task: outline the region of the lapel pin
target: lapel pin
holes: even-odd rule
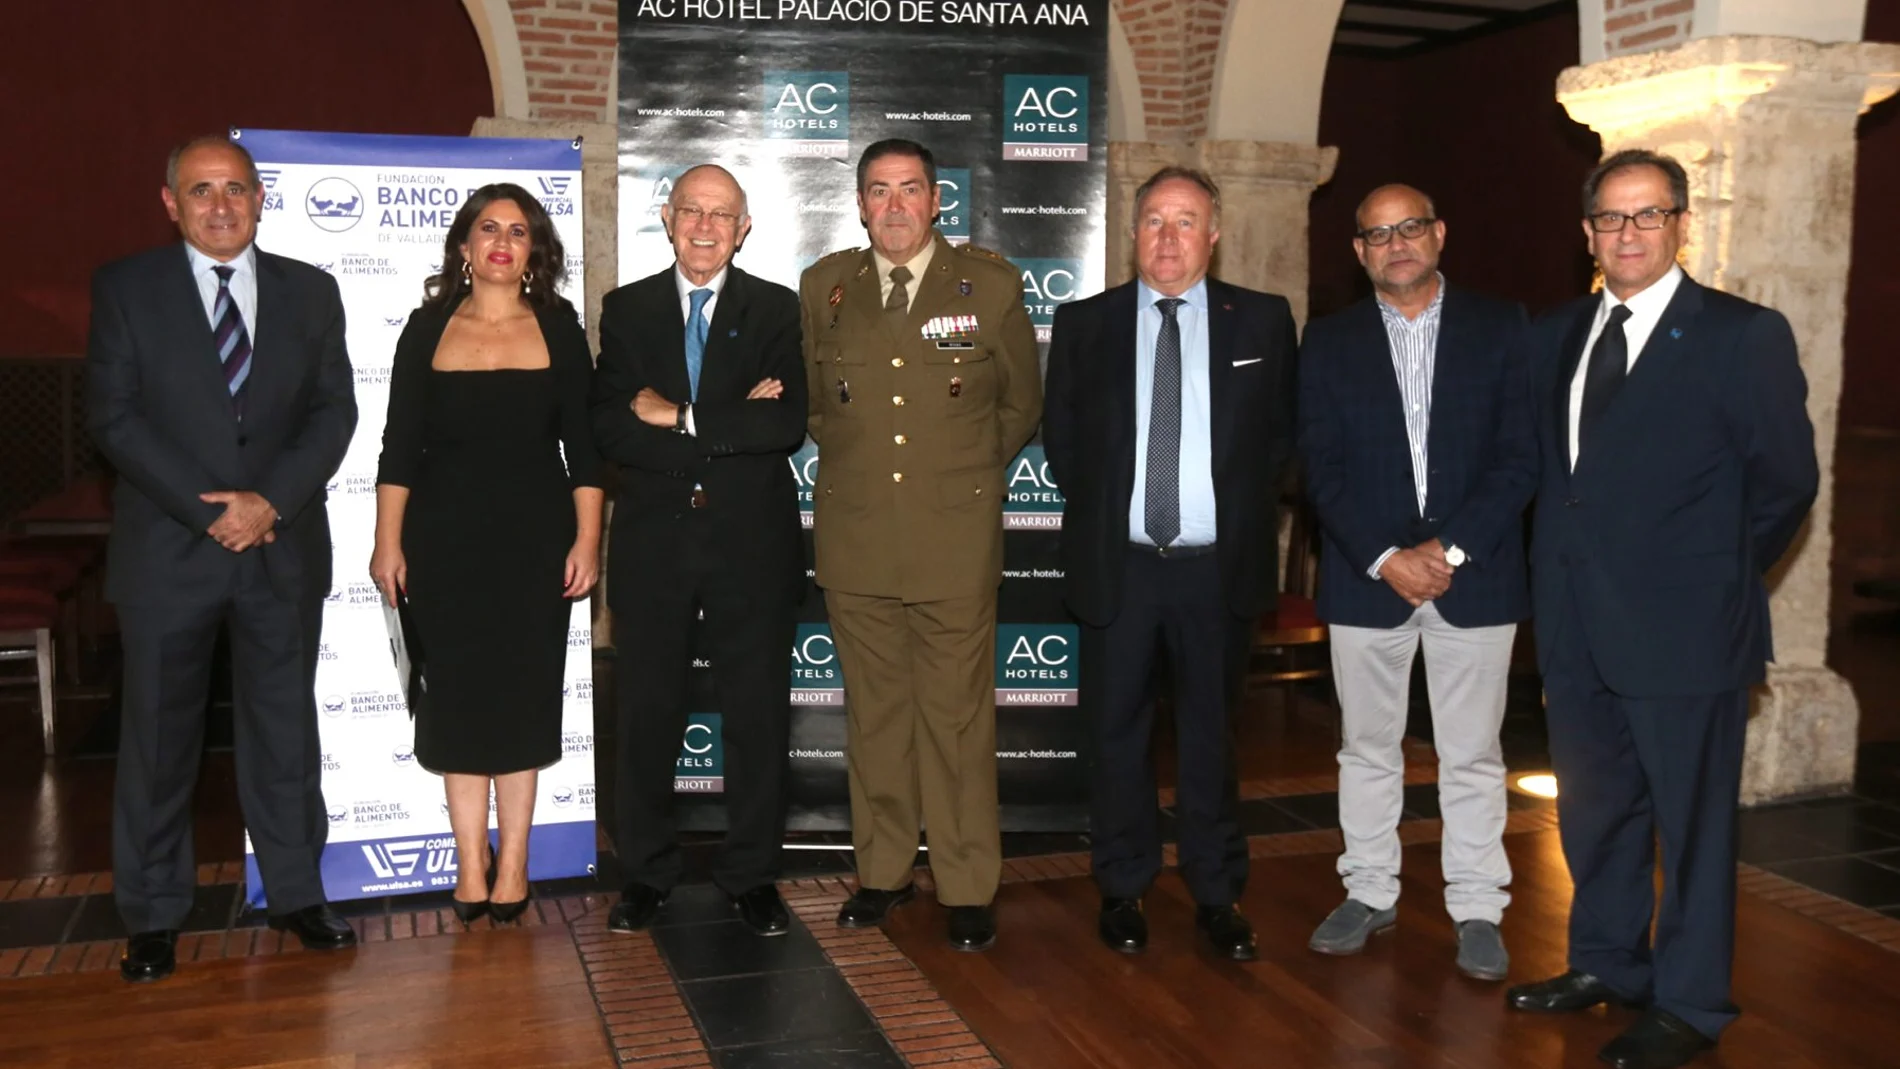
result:
[[[729,338],[736,338],[740,332],[736,328],[730,328],[728,335]]]
[[[1234,311],[1234,306],[1230,303],[1223,303],[1222,308],[1226,311]]]
[[[829,295],[828,301],[830,305],[835,307],[841,302],[844,292],[842,284],[834,286]]]
[[[1682,336],[1682,332],[1680,328],[1672,328],[1670,332],[1670,337],[1673,339],[1678,339]]]
[[[961,279],[958,284],[958,288],[960,295],[967,297],[971,295],[973,291],[973,286],[969,279]]]
[[[870,266],[868,263],[860,266],[860,267],[856,274],[856,277],[863,277],[868,271]]]
[[[961,377],[951,377],[949,384],[949,395],[953,398],[960,397],[963,383]]]

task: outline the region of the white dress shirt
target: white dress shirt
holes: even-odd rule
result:
[[[1435,352],[1440,330],[1445,288],[1443,274],[1436,274],[1436,291],[1425,311],[1410,319],[1382,298],[1375,296],[1387,338],[1397,383],[1401,394],[1419,514],[1424,515],[1427,502],[1429,477],[1428,452],[1431,399],[1435,375]],[[1368,570],[1370,578],[1379,579],[1382,567],[1401,547],[1392,546],[1379,556]]]
[[[1205,279],[1179,296],[1186,302],[1175,310],[1181,345],[1181,414],[1178,473],[1179,484],[1180,528],[1173,546],[1203,546],[1217,543],[1216,506],[1212,469],[1210,345],[1207,325],[1209,304]],[[1146,465],[1154,386],[1155,347],[1164,317],[1156,303],[1163,296],[1143,283],[1137,283],[1137,345],[1135,414],[1137,419],[1134,478],[1129,509],[1129,538],[1140,545],[1153,544],[1145,529]]]
[[[723,267],[704,285],[695,284],[687,278],[676,263],[674,275],[681,306],[682,321],[690,331],[690,325],[687,321],[691,313],[691,293],[698,289],[709,289],[713,292],[702,308],[702,315],[710,329],[715,309],[729,272],[729,265]],[[689,402],[686,407],[686,434],[696,437],[696,426],[692,406]],[[710,332],[707,339],[710,345]]]
[[[923,249],[906,264],[912,275],[907,285],[907,297],[906,312],[914,303],[922,280],[934,255],[935,240],[934,233],[932,239],[924,245]],[[890,272],[894,264],[881,254],[874,251],[874,261],[878,274],[880,286],[880,305],[888,301],[893,285]]]
[[[1649,338],[1676,292],[1684,276],[1679,266],[1673,266],[1662,278],[1626,301],[1616,298],[1606,286],[1570,386],[1568,410],[1568,442],[1572,471],[1580,449],[1578,432],[1590,355],[1607,322],[1611,311],[1619,305],[1628,305],[1630,316],[1623,326],[1627,342],[1628,361],[1625,372],[1633,368]]]
[[[193,277],[204,305],[208,323],[214,331],[217,323],[214,318],[220,281],[213,269],[218,266],[229,266],[235,269],[228,284],[248,335],[255,347],[257,316],[257,285],[255,245],[248,246],[232,261],[221,263],[188,244],[186,248]]]

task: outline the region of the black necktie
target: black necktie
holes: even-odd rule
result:
[[[1163,317],[1154,348],[1153,379],[1144,489],[1144,529],[1155,546],[1166,548],[1180,533],[1179,467],[1182,412],[1182,352],[1177,310],[1185,301],[1179,298],[1162,298],[1155,302]]]
[[[1588,442],[1590,432],[1613,401],[1625,381],[1628,367],[1628,345],[1624,325],[1631,315],[1628,305],[1619,305],[1611,310],[1608,320],[1590,354],[1585,377],[1582,403],[1578,420],[1578,454],[1582,452]]]

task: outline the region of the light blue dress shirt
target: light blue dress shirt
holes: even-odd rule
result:
[[[1207,286],[1204,279],[1180,296],[1187,302],[1175,310],[1180,334],[1182,362],[1182,410],[1179,472],[1180,532],[1172,546],[1202,546],[1216,543],[1216,502],[1212,474],[1211,389]],[[1146,463],[1154,384],[1155,346],[1164,316],[1155,303],[1163,296],[1139,282],[1137,293],[1136,411],[1137,431],[1134,478],[1129,515],[1130,540],[1144,545],[1153,544],[1145,532]]]
[[[257,303],[257,278],[255,246],[251,245],[227,265],[235,269],[228,285],[254,347],[256,343]],[[202,300],[209,325],[215,330],[216,322],[212,317],[215,312],[219,279],[213,268],[221,263],[186,244],[192,275]]]

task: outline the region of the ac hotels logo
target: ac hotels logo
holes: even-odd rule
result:
[[[1003,159],[1010,160],[1056,162],[1085,162],[1088,158],[1089,133],[1088,118],[1090,89],[1087,75],[1010,75],[1004,77],[1005,130]]]
[[[849,74],[842,71],[801,71],[767,70],[763,86],[764,136],[785,154],[845,159],[849,154]]]

